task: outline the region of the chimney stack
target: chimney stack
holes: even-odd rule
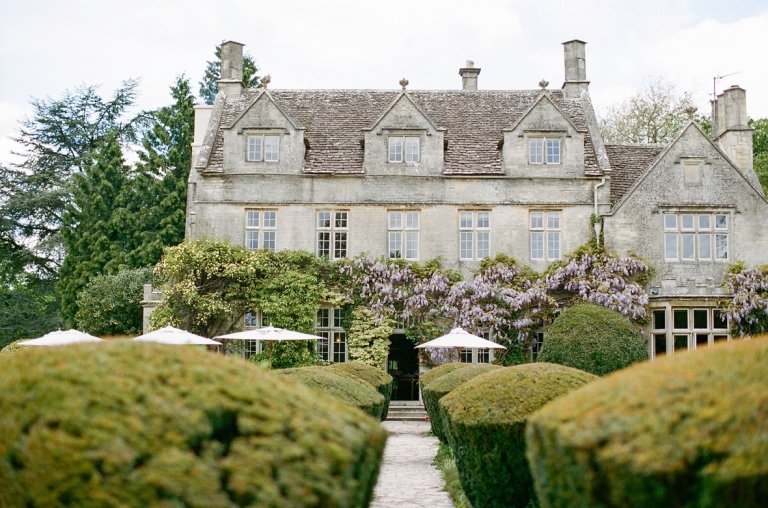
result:
[[[571,98],[578,98],[582,92],[587,90],[589,82],[586,77],[586,67],[585,48],[586,42],[575,39],[563,43],[564,49],[565,77],[563,88],[566,97]]]
[[[224,93],[229,97],[238,97],[241,93],[244,87],[243,82],[243,50],[244,44],[233,41],[225,41],[220,45],[221,65],[220,78],[217,82],[219,91]]]
[[[474,62],[468,59],[464,67],[459,69],[459,73],[462,78],[462,90],[467,91],[478,91],[478,75],[480,74],[481,68],[474,68]]]
[[[712,102],[712,135],[722,150],[740,170],[744,171],[753,169],[753,148],[752,131],[747,124],[746,91],[738,86],[733,85],[718,96],[716,100]]]

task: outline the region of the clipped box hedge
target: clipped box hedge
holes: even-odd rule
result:
[[[421,391],[428,384],[437,378],[461,368],[467,367],[473,364],[469,363],[455,362],[444,364],[434,367],[429,370],[419,374],[419,383]]]
[[[580,507],[585,506],[655,508],[671,506],[704,508],[725,507],[765,507],[768,500],[768,337],[713,346],[692,352],[672,355],[634,366],[602,379],[549,404],[531,417],[527,431],[528,455],[539,499],[545,507]]]
[[[184,347],[124,342],[52,348],[30,348],[5,357],[0,370],[0,507],[47,506],[187,506],[194,507],[275,506],[366,506],[371,498],[386,436],[378,422],[332,397],[319,394],[286,377],[281,377],[242,361]]]
[[[356,407],[380,421],[385,407],[385,398],[368,383],[359,378],[338,374],[326,367],[311,366],[297,368],[285,369],[274,371],[284,377],[291,377],[305,385],[336,397],[348,404]]]
[[[456,369],[434,379],[422,388],[422,397],[425,409],[429,415],[432,431],[441,441],[447,443],[447,437],[444,431],[439,410],[439,403],[442,398],[456,388],[471,379],[495,369],[500,369],[501,367],[491,364],[464,364],[466,367]]]
[[[387,415],[393,387],[393,377],[382,369],[359,362],[348,362],[334,363],[328,366],[334,373],[342,375],[353,376],[366,382],[370,385],[384,397],[384,408],[381,416],[381,420],[385,419]]]
[[[567,309],[548,327],[538,360],[544,362],[555,363],[572,367],[601,376],[648,359],[647,348],[641,334],[628,319],[617,312],[598,305],[583,303]]]
[[[453,450],[463,489],[474,508],[505,507],[527,507],[535,495],[525,452],[525,427],[530,414],[551,400],[599,378],[583,371],[560,365],[545,363],[533,363],[508,367],[483,374],[458,387],[439,401],[443,427]]]

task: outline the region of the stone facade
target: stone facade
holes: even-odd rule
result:
[[[746,126],[746,99],[742,89],[733,86],[714,102],[716,142],[711,141],[691,122],[668,147],[604,145],[589,96],[584,41],[565,42],[565,81],[562,88],[515,91],[487,91],[478,86],[480,70],[471,62],[460,69],[462,89],[453,91],[408,90],[404,79],[401,90],[292,90],[242,89],[242,44],[227,41],[222,47],[222,86],[213,106],[197,107],[186,231],[189,238],[224,239],[254,248],[299,249],[320,253],[327,247],[330,256],[396,256],[425,261],[439,256],[445,266],[469,276],[484,255],[508,254],[539,271],[590,239],[594,233],[590,221],[593,214],[603,217],[605,245],[621,254],[633,253],[647,259],[655,267],[652,308],[666,312],[663,330],[652,322],[648,331],[650,350],[654,354],[663,332],[668,352],[687,334],[689,347],[719,338],[714,311],[725,266],[737,258],[751,264],[768,263],[768,236],[763,233],[768,207],[751,166],[751,133]],[[680,306],[690,309],[690,326],[680,330],[682,315],[673,311]],[[701,328],[703,314],[694,309],[707,309],[707,328]],[[676,242],[676,258],[671,260],[671,243]]]

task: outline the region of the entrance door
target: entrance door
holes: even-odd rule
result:
[[[419,400],[418,379],[418,351],[413,347],[416,345],[403,334],[395,334],[390,337],[390,345],[387,365],[389,374],[394,378],[394,384],[391,400]]]

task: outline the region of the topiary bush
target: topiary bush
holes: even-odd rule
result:
[[[393,377],[380,368],[375,367],[359,362],[343,362],[341,363],[334,363],[328,366],[334,373],[344,375],[351,375],[368,383],[378,392],[384,397],[384,408],[381,417],[382,422],[387,415],[393,387]]]
[[[433,380],[422,388],[422,395],[424,406],[429,416],[431,425],[432,431],[441,441],[447,443],[447,437],[442,426],[441,415],[439,411],[439,403],[440,399],[462,384],[475,377],[501,367],[491,364],[464,364],[466,367],[455,369]]]
[[[134,507],[157,506],[223,507],[246,506],[367,506],[376,480],[386,435],[378,422],[334,398],[320,394],[288,378],[282,378],[245,362],[189,348],[124,342],[53,348],[31,348],[3,357],[0,378],[0,506],[119,506]]]
[[[634,366],[595,382],[549,404],[530,417],[526,435],[528,456],[539,500],[545,507],[576,507],[583,506],[655,508],[671,506],[705,508],[726,506],[740,508],[764,507],[768,498],[768,342],[767,337],[713,346],[692,352],[672,355]]]
[[[384,397],[379,393],[368,383],[359,378],[354,378],[336,373],[326,367],[300,367],[302,368],[283,369],[275,372],[283,376],[292,377],[307,386],[332,395],[353,406],[357,407],[380,421],[385,405]]]
[[[533,485],[525,454],[524,430],[530,414],[551,400],[599,378],[586,372],[560,365],[545,363],[533,363],[493,370],[466,382],[440,400],[440,410],[443,429],[453,450],[463,489],[474,508],[499,507],[527,507],[534,497]]]
[[[420,389],[423,393],[423,388],[432,381],[455,370],[473,365],[468,363],[455,362],[440,365],[429,370],[419,374],[419,383]]]
[[[538,360],[544,362],[555,363],[580,369],[600,376],[626,367],[634,363],[649,359],[646,346],[641,335],[627,318],[612,310],[592,304],[580,304],[566,310],[547,328],[546,335]]]

